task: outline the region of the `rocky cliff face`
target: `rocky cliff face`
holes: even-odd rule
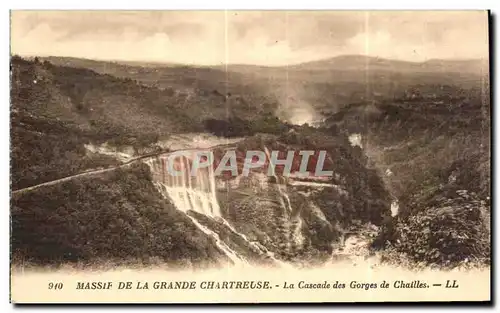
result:
[[[357,149],[346,144],[346,140],[319,132],[300,143],[303,136],[295,132],[281,137],[257,136],[245,139],[237,143],[200,150],[185,150],[185,156],[175,158],[171,169],[187,171],[176,177],[169,169],[169,157],[173,154],[167,153],[145,159],[151,171],[153,182],[166,201],[173,203],[178,210],[183,212],[208,236],[214,238],[221,250],[234,262],[251,262],[278,264],[284,261],[298,264],[323,262],[329,259],[335,246],[342,244],[347,230],[356,223],[368,223],[379,224],[383,217],[390,214],[390,199],[379,178],[362,164],[362,158]],[[285,174],[283,166],[277,166],[274,175],[269,175],[271,151],[284,155],[291,151],[310,150],[313,142],[315,151],[306,167],[314,174],[306,178],[296,175],[301,159],[293,158],[290,175]],[[262,151],[267,157],[260,167],[251,169],[247,175],[243,172],[246,151]],[[188,175],[193,167],[193,156],[197,153],[214,155],[213,165],[199,169],[194,176]],[[217,167],[228,151],[236,156],[235,171],[217,172]],[[322,170],[332,170],[332,176],[314,176],[318,161],[317,154],[321,149],[326,155]]]

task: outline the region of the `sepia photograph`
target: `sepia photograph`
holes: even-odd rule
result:
[[[290,303],[491,301],[491,183],[490,15],[489,11],[208,10],[104,11],[60,10],[10,10],[10,302],[16,303]]]

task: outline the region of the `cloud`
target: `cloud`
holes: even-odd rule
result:
[[[405,60],[418,61],[434,58],[482,58],[488,56],[487,13],[480,11],[458,12],[441,12],[325,11],[141,11],[134,12],[120,11],[70,11],[13,11],[11,19],[11,48],[13,53],[24,55],[56,55],[100,59],[169,62],[193,64],[206,64],[237,63],[271,65],[292,64],[344,54],[361,54]]]

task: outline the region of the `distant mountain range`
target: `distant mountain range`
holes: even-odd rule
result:
[[[383,70],[401,72],[438,72],[442,71],[451,72],[470,72],[475,73],[488,68],[488,60],[476,59],[459,60],[433,59],[422,62],[414,62],[388,59],[358,55],[345,55],[316,61],[307,62],[297,65],[293,65],[289,67],[293,69],[308,70]]]
[[[185,65],[144,62],[101,61],[64,57],[49,57],[40,59],[49,61],[55,65],[90,69],[99,73],[136,80],[144,84],[158,87],[207,93],[215,91],[223,95],[228,94],[241,96],[248,103],[278,103],[283,104],[305,103],[319,110],[336,110],[346,104],[380,97],[391,98],[399,96],[415,86],[422,85],[434,86],[439,89],[444,85],[452,85],[463,88],[477,88],[489,80],[488,60],[475,59],[467,60],[449,60],[435,59],[422,62],[412,62],[386,59],[356,55],[347,55],[295,65],[274,67],[235,64],[212,66]]]
[[[422,72],[466,72],[477,73],[488,70],[489,62],[489,58],[481,59],[432,59],[420,62],[407,61],[360,55],[341,55],[334,57],[284,66],[273,66],[242,64],[214,65],[206,65],[184,64],[166,62],[134,61],[112,60],[95,60],[71,57],[53,56],[41,58],[53,61],[57,60],[65,62],[67,66],[84,63],[88,64],[95,63],[111,63],[134,67],[138,66],[151,68],[178,67],[212,68],[225,70],[227,68],[234,71],[245,71],[258,69],[262,71],[272,71],[273,69],[304,70],[308,71],[325,70],[347,71],[354,70],[382,70],[400,72],[407,72],[411,71]]]

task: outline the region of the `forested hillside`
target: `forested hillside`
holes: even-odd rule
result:
[[[465,263],[488,264],[490,260],[490,100],[488,78],[481,63],[474,61],[408,63],[350,56],[284,68],[233,65],[226,68],[152,64],[132,64],[65,58],[25,59],[13,55],[11,59],[11,175],[12,255],[15,261],[34,265],[163,264],[170,266],[209,266],[237,261],[268,265],[285,262],[296,265],[310,266],[333,261],[349,236],[368,237],[371,254],[380,251],[387,262],[454,267]],[[326,168],[334,172],[328,179],[287,177],[281,173],[268,177],[263,170],[250,177],[215,177],[212,172],[193,181],[167,180],[163,168],[153,166],[154,158],[166,158],[171,151],[164,143],[169,140],[196,149],[199,140],[219,158],[230,148],[237,152],[240,169],[249,150],[281,152],[307,150],[327,152]],[[124,161],[101,147],[128,150],[130,161]],[[207,214],[208,207],[221,209],[216,215]]]

